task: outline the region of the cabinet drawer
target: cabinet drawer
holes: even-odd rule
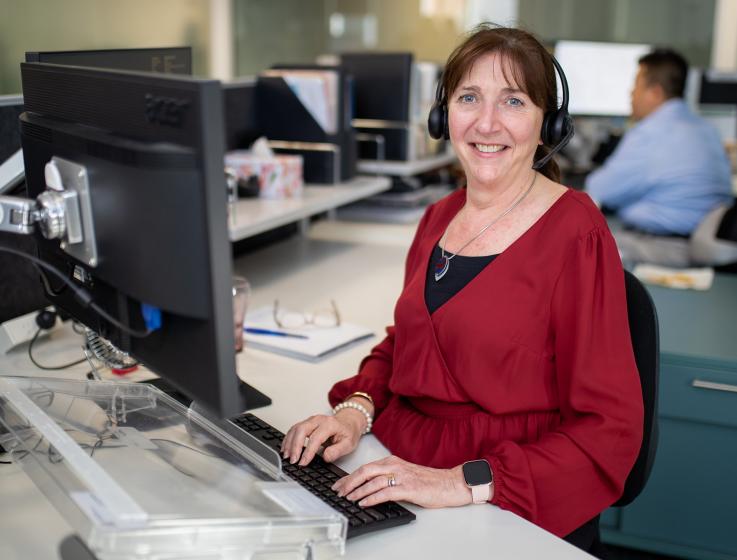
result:
[[[681,420],[661,418],[659,443],[652,474],[641,495],[622,510],[619,528],[623,534],[670,545],[686,547],[703,552],[698,558],[730,557],[737,558],[737,538],[735,534],[735,505],[737,501],[737,487],[734,483],[734,475],[737,470],[737,429],[728,427]]]
[[[659,416],[692,420],[737,428],[737,372],[665,363],[661,367],[659,401]]]

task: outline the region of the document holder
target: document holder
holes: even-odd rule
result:
[[[256,88],[256,101],[259,117],[259,130],[268,138],[273,149],[281,153],[300,154],[304,159],[304,178],[306,183],[333,184],[350,180],[356,173],[356,141],[350,112],[352,91],[349,77],[340,68],[309,65],[296,66],[279,66],[258,76]],[[337,77],[337,90],[335,98],[328,105],[329,116],[334,125],[334,130],[326,130],[310,112],[287,82],[290,72],[334,72]]]
[[[89,382],[27,377],[0,377],[0,442],[99,560],[127,558],[200,558],[217,559],[246,558],[329,558],[344,553],[347,523],[341,516],[296,483],[282,475],[279,453],[227,422],[211,419],[183,406],[151,385],[98,381]]]

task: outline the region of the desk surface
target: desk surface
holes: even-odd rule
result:
[[[257,198],[240,200],[229,206],[229,228],[231,241],[238,241],[270,230],[362,199],[389,189],[391,184],[387,177],[365,177],[359,176],[347,182],[334,185],[306,185],[300,198],[276,200]]]
[[[409,161],[373,160],[359,160],[357,168],[362,173],[368,173],[406,177],[417,175],[425,172],[434,170],[452,163],[457,159],[455,153],[451,150],[435,156]]]
[[[239,258],[235,263],[236,270],[249,278],[253,287],[252,306],[268,305],[277,297],[287,305],[309,308],[334,299],[346,320],[371,327],[377,336],[317,364],[303,362],[246,347],[236,360],[240,377],[274,398],[274,405],[255,411],[259,416],[284,431],[293,423],[312,413],[329,411],[326,392],[334,382],[355,372],[360,360],[379,339],[385,326],[391,321],[394,303],[401,287],[405,254],[414,232],[414,226],[354,224],[325,221],[314,225],[306,236],[295,236],[276,245]],[[417,521],[409,525],[359,537],[348,542],[346,556],[351,559],[448,558],[582,559],[590,556],[517,516],[494,506],[484,505],[430,510],[409,506],[417,515]],[[55,558],[57,544],[72,530],[16,465],[0,465],[0,501],[12,515],[0,515],[0,557],[4,560],[51,560]],[[50,363],[78,357],[80,340],[65,328],[38,346],[38,359]],[[338,463],[349,472],[368,461],[386,456],[388,452],[373,435],[364,437],[357,451]],[[0,373],[37,374],[29,363],[23,347],[0,359]],[[84,365],[64,372],[64,377],[80,379],[88,369]],[[132,381],[148,377],[143,371],[127,376]]]

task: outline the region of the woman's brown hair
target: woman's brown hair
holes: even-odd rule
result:
[[[442,85],[444,93],[443,102],[447,108],[448,99],[471,69],[476,60],[489,53],[499,53],[503,61],[502,72],[505,78],[510,84],[514,84],[528,96],[536,106],[542,108],[545,113],[557,110],[558,106],[555,71],[551,56],[533,35],[520,29],[502,27],[489,23],[482,23],[472,30],[466,40],[457,47],[448,58],[442,77]],[[560,171],[556,162],[552,158],[539,170],[542,174],[556,182],[560,182]],[[551,146],[539,145],[535,153],[534,160],[542,159],[550,150]],[[506,75],[511,71],[512,75]]]

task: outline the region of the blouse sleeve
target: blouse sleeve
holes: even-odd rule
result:
[[[634,463],[642,441],[643,405],[641,389],[631,344],[622,267],[613,238],[608,231],[597,228],[576,242],[556,282],[551,307],[551,324],[554,335],[554,353],[561,422],[557,429],[546,434],[534,443],[526,444],[503,441],[491,448],[487,457],[495,475],[495,490],[493,502],[522,516],[560,536],[566,535],[592,518],[616,501],[623,491],[625,480]]]
[[[330,390],[328,396],[330,404],[334,406],[346,399],[351,394],[358,391],[368,393],[374,401],[375,417],[388,405],[392,395],[389,384],[392,372],[394,349],[395,330],[392,325],[386,328],[386,336],[362,361],[359,367],[359,373],[354,376],[338,382]],[[422,240],[434,206],[432,204],[424,214],[418,226],[405,263],[404,287],[410,278],[410,272],[417,266],[422,266],[418,258],[418,247]]]

